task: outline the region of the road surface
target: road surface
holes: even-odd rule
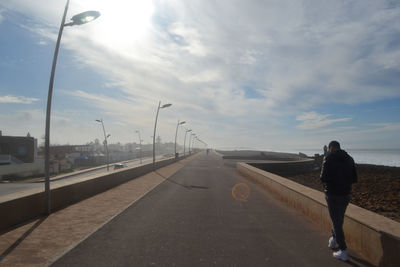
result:
[[[332,257],[332,251],[327,248],[329,236],[316,228],[303,215],[279,202],[255,185],[240,176],[230,164],[226,164],[218,155],[212,153],[208,156],[204,153],[142,198],[56,261],[52,266],[325,266],[348,266],[352,264],[338,261]]]
[[[4,183],[0,183],[0,196],[2,196],[34,188],[44,188],[44,182],[20,182],[6,183],[2,182]],[[98,168],[91,170],[86,171],[75,174],[71,173],[71,174],[64,178],[60,179],[56,177],[51,177],[51,185],[55,185],[59,180],[63,180],[67,179],[71,181],[75,180],[79,180],[82,178],[96,174],[107,173],[107,166],[102,168]],[[140,164],[140,159],[134,159],[136,160],[124,161],[128,167],[138,165]],[[152,157],[142,158],[142,163],[148,163],[152,162]],[[114,165],[116,163],[111,163],[109,166],[109,172],[113,171]],[[156,157],[156,160],[159,160],[163,158],[163,154]],[[61,177],[66,174],[62,174]]]

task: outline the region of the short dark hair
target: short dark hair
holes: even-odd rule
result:
[[[332,141],[330,142],[328,147],[331,148],[337,149],[341,149],[340,146],[339,142],[337,141]]]

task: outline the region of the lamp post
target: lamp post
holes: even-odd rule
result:
[[[195,135],[193,132],[191,135],[190,133],[189,140],[189,156],[191,153],[191,143],[192,139],[191,141],[192,136],[196,136]]]
[[[140,132],[141,131],[137,130],[134,132],[138,133],[140,145],[140,164],[142,164],[142,142]]]
[[[157,122],[158,118],[159,110],[165,108],[169,107],[173,104],[165,104],[161,106],[161,101],[159,101],[159,105],[158,106],[156,115],[154,128],[153,141],[153,164],[155,164],[155,142],[156,130]]]
[[[51,214],[51,207],[50,184],[50,173],[49,169],[50,165],[50,127],[51,107],[53,88],[57,59],[59,50],[62,33],[65,26],[69,26],[80,25],[91,21],[95,19],[100,16],[100,13],[96,11],[89,11],[81,13],[76,15],[71,18],[72,22],[66,23],[65,22],[66,17],[69,5],[69,0],[67,0],[59,31],[55,49],[53,59],[50,79],[48,92],[46,112],[45,131],[45,197],[47,205],[47,214]]]
[[[197,141],[197,137],[196,135],[193,139],[192,144],[192,150],[194,150],[194,146],[196,139]]]
[[[185,124],[187,122],[183,121],[181,123],[178,119],[177,127],[176,128],[175,143],[175,158],[177,158],[177,137],[179,125]]]
[[[107,138],[110,137],[110,134],[106,135],[105,127],[104,126],[103,119],[99,119],[101,120],[94,120],[101,123],[102,125],[104,136],[104,143],[106,151],[107,161],[107,171],[109,171],[109,154]]]
[[[186,137],[187,133],[192,131],[192,129],[186,129],[185,133],[184,146],[184,154],[185,156],[185,151]]]

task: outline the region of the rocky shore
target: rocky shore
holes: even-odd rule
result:
[[[351,199],[351,203],[389,218],[400,222],[400,168],[374,165],[361,164],[357,164],[358,179],[358,183],[354,184]],[[316,171],[309,173],[296,175],[284,176],[287,178],[304,185],[320,191],[324,191],[322,185],[319,179],[320,171]]]

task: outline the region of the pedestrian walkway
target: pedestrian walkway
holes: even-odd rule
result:
[[[197,155],[191,157],[162,168],[158,170],[158,174],[153,172],[130,181],[112,189],[53,213],[47,217],[35,220],[0,235],[0,266],[42,266],[46,265],[88,236],[154,188],[156,186],[165,181],[164,177],[168,177],[180,169]]]
[[[217,154],[204,154],[191,162],[140,200],[131,206],[83,242],[55,262],[53,266],[349,266],[349,263],[341,262],[332,258],[332,252],[327,247],[328,234],[321,232],[298,212],[289,209],[249,182],[238,174],[235,169],[226,164]]]

